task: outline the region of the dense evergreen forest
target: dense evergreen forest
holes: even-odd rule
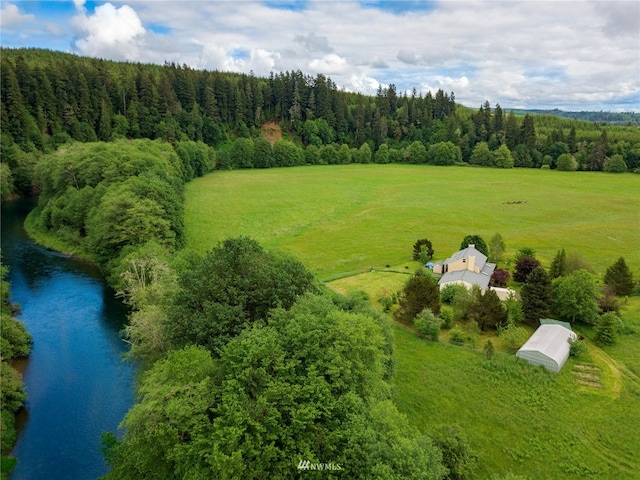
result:
[[[204,71],[173,64],[163,66],[113,62],[48,51],[2,49],[1,69],[2,197],[38,192],[40,202],[27,221],[30,233],[47,243],[54,237],[63,248],[94,260],[132,310],[124,337],[131,345],[131,356],[143,364],[138,401],[123,421],[127,429],[121,440],[110,434],[104,437],[105,458],[112,468],[106,478],[295,478],[310,464],[333,470],[348,469],[351,478],[471,478],[475,461],[462,432],[425,435],[413,428],[392,402],[393,346],[388,320],[360,295],[343,296],[326,292],[299,261],[279,252],[267,252],[250,238],[227,239],[203,256],[184,251],[183,191],[185,183],[214,169],[259,168],[315,164],[362,163],[399,163],[522,167],[623,172],[640,168],[640,130],[632,126],[606,126],[548,116],[516,116],[486,102],[477,111],[457,104],[453,93],[400,93],[392,84],[372,96],[341,91],[329,77],[288,71],[261,78],[251,75]]]
[[[487,102],[476,111],[456,104],[454,93],[398,92],[393,84],[379,90],[375,96],[344,92],[326,75],[308,76],[299,71],[272,74],[268,79],[252,75],[197,70],[171,63],[163,66],[114,62],[49,51],[3,49],[1,70],[2,196],[28,191],[32,187],[34,167],[42,155],[70,142],[111,141],[120,138],[164,139],[173,145],[183,141],[201,142],[218,150],[217,168],[242,168],[324,163],[377,162],[431,163],[445,165],[463,163],[490,166],[622,171],[640,168],[640,130],[634,126],[609,126],[551,116],[517,116]],[[285,137],[276,144],[263,142],[259,129],[270,122],[278,123]]]
[[[625,125],[629,126],[633,125],[640,126],[640,113],[630,112],[593,111],[565,111],[557,109],[549,110],[544,110],[534,109],[530,110],[522,109],[510,109],[516,114],[520,114],[551,115],[563,118],[596,122],[613,125]]]

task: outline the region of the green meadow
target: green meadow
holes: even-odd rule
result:
[[[640,175],[396,165],[347,165],[216,172],[187,184],[186,219],[188,246],[204,252],[224,238],[243,234],[258,239],[265,247],[286,250],[297,257],[336,290],[346,293],[361,288],[375,300],[399,290],[418,263],[411,261],[412,245],[419,237],[432,240],[436,259],[443,259],[457,250],[464,235],[479,234],[488,241],[495,232],[501,233],[507,244],[506,258],[513,256],[520,247],[532,247],[547,268],[558,248],[580,253],[599,275],[621,255],[638,278],[640,268]],[[490,361],[481,353],[486,334],[482,333],[476,346],[454,346],[446,343],[446,330],[438,343],[422,340],[402,326],[395,326],[395,362],[394,397],[399,408],[419,428],[427,433],[442,425],[460,425],[479,457],[477,479],[512,473],[531,479],[640,479],[640,306],[640,297],[630,297],[621,309],[627,326],[616,345],[601,350],[590,341],[591,329],[583,329],[589,346],[587,355],[579,360],[571,358],[558,375],[516,360],[512,354],[503,353],[500,338],[493,338],[498,351]]]
[[[526,169],[494,169],[400,165],[344,165],[216,172],[187,184],[186,203],[187,242],[190,247],[204,252],[224,238],[243,234],[255,238],[267,248],[279,248],[294,254],[321,278],[374,268],[395,267],[411,259],[412,245],[419,237],[432,240],[436,259],[444,259],[457,250],[466,234],[480,234],[487,242],[498,231],[507,244],[506,259],[522,247],[535,248],[539,259],[548,267],[558,249],[582,254],[596,271],[601,273],[621,255],[635,273],[640,273],[640,176],[607,174],[600,172],[563,172]]]

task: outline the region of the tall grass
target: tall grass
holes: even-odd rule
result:
[[[487,241],[498,231],[507,243],[507,258],[523,247],[532,247],[547,267],[558,249],[581,253],[600,274],[621,255],[636,275],[640,274],[640,176],[584,172],[564,172],[523,169],[504,170],[475,168],[396,165],[346,165],[218,172],[188,183],[186,197],[187,244],[202,252],[226,237],[242,234],[254,237],[267,247],[285,249],[297,256],[321,278],[346,272],[401,264],[411,259],[412,244],[419,238],[430,238],[438,258],[445,258],[457,249],[466,234],[480,234]]]
[[[400,410],[407,414],[411,422],[427,433],[442,425],[459,424],[468,435],[472,446],[480,455],[477,478],[488,478],[491,474],[512,472],[533,479],[638,478],[640,463],[637,453],[640,449],[640,414],[637,408],[640,401],[640,385],[630,380],[617,398],[605,394],[609,387],[583,387],[574,381],[573,369],[574,359],[569,361],[558,376],[539,367],[533,367],[506,354],[498,353],[489,361],[478,351],[418,339],[415,335],[400,328],[395,328],[396,350],[395,400]]]

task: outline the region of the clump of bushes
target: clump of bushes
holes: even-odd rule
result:
[[[414,320],[414,325],[420,336],[424,338],[427,338],[433,341],[438,341],[441,327],[443,323],[441,319],[435,316],[430,308],[424,308]]]

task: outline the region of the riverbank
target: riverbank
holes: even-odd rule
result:
[[[87,262],[97,267],[97,263],[89,251],[64,239],[56,232],[52,232],[45,230],[37,224],[38,208],[37,206],[26,217],[24,223],[24,228],[29,238],[39,245],[47,249],[79,260]]]

